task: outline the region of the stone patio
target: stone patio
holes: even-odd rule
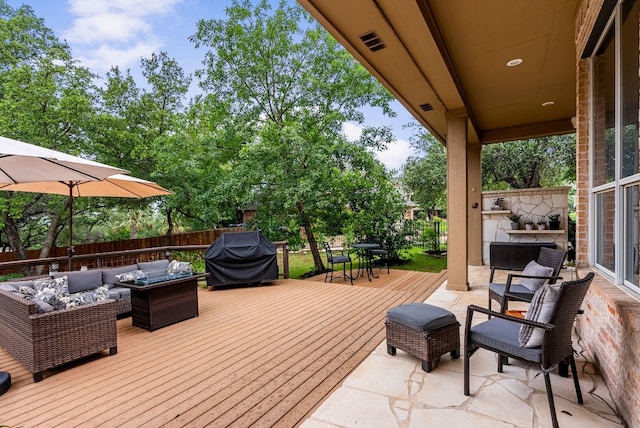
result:
[[[421,361],[400,350],[393,356],[388,355],[384,340],[343,383],[301,426],[305,428],[349,427],[429,427],[472,426],[477,428],[514,427],[544,428],[552,426],[543,379],[536,367],[514,361],[500,374],[496,372],[497,362],[495,354],[480,349],[471,359],[471,396],[467,397],[463,394],[463,359],[452,360],[448,353],[442,357],[438,366],[429,374],[421,370]],[[552,374],[552,384],[560,427],[614,427],[622,425],[612,408],[612,404],[604,382],[584,356],[580,355],[576,358],[584,402],[583,406],[578,405],[572,379],[559,377],[556,373]],[[446,308],[453,312],[461,323],[461,336],[464,336],[464,320],[468,304],[487,305],[486,281],[489,275],[488,268],[469,266],[470,292],[447,291],[444,283],[425,302]],[[580,353],[580,347],[576,337],[575,349]]]

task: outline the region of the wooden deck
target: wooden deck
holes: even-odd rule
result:
[[[118,321],[118,354],[109,357],[107,351],[60,369],[46,372],[43,382],[33,383],[29,372],[0,348],[0,369],[12,374],[12,388],[0,398],[0,425],[27,428],[41,426],[197,427],[204,426],[295,426],[302,422],[385,337],[384,318],[388,309],[403,303],[424,301],[446,278],[446,271],[439,274],[392,270],[388,276],[384,270],[376,280],[358,279],[353,287],[339,279],[325,284],[320,276],[309,280],[280,280],[265,286],[212,291],[203,289],[199,291],[200,316],[153,332],[131,326],[130,317]]]

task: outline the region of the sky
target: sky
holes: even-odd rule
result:
[[[71,48],[73,56],[93,72],[103,76],[112,66],[117,65],[123,70],[130,69],[134,78],[140,78],[139,66],[140,58],[149,58],[152,52],[166,51],[169,57],[175,58],[187,74],[192,73],[201,66],[204,50],[198,50],[188,41],[188,37],[196,32],[196,22],[201,19],[221,19],[225,17],[225,9],[232,0],[6,0],[11,7],[17,8],[24,4],[31,6],[37,16],[44,19],[46,26],[53,30],[58,38],[66,40]],[[399,169],[410,155],[415,154],[408,142],[411,132],[402,128],[413,119],[399,102],[394,101],[392,107],[397,113],[397,118],[388,118],[377,109],[364,110],[366,125],[390,126],[396,139],[385,152],[376,152],[376,156],[389,169]],[[345,123],[344,128],[345,135],[352,140],[358,139],[362,127],[355,123]]]

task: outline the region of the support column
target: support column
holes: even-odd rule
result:
[[[482,182],[481,159],[481,151],[482,147],[480,143],[469,143],[467,146],[467,158],[468,164],[467,169],[468,173],[467,182],[468,194],[467,192],[468,204],[470,210],[468,214],[468,264],[475,266],[482,266],[483,262],[482,251],[483,251],[482,226],[482,200],[481,196]]]
[[[467,122],[466,109],[457,109],[446,113],[447,126],[447,191],[448,195],[447,218],[448,222],[447,253],[448,274],[447,289],[465,291],[469,290],[467,261],[468,235],[467,225],[468,211],[467,180],[468,175],[467,140]]]

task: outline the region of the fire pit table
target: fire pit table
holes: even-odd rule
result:
[[[118,283],[118,285],[131,289],[132,325],[152,331],[166,326],[198,316],[198,307],[197,284],[199,279],[207,277],[208,273],[200,274],[176,275],[168,275],[136,281],[132,283]]]

